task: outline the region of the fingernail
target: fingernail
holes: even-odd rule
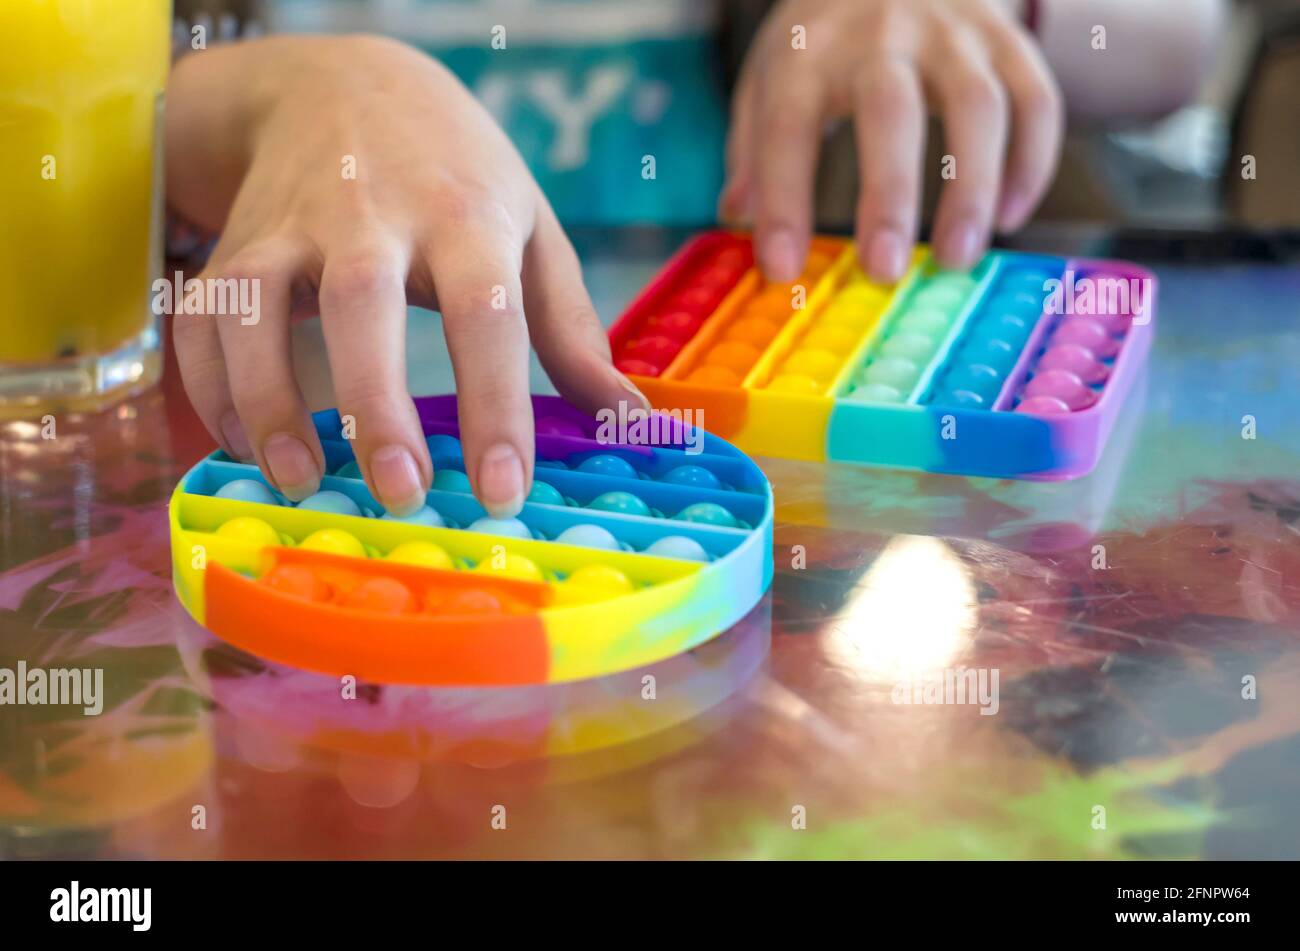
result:
[[[973,265],[978,252],[980,236],[978,231],[973,223],[966,222],[959,225],[950,231],[943,244],[941,256],[950,267],[965,268]]]
[[[263,445],[263,454],[272,479],[280,491],[291,500],[297,502],[315,493],[319,488],[321,474],[315,458],[305,443],[297,436],[287,433],[277,433],[268,438]]]
[[[894,283],[902,277],[907,267],[907,248],[905,242],[897,233],[887,230],[881,230],[871,239],[868,251],[868,264],[871,274],[879,280],[886,283]]]
[[[627,391],[640,408],[647,410],[651,409],[651,404],[649,400],[635,385],[629,378],[620,371],[616,369],[612,369],[613,374],[621,387]]]
[[[761,258],[767,280],[775,282],[786,282],[795,280],[801,275],[801,264],[793,235],[783,230],[769,235],[763,243]]]
[[[491,516],[495,518],[508,518],[516,516],[521,510],[525,495],[523,464],[514,447],[508,444],[497,444],[488,449],[480,459],[477,484],[480,495],[480,500]]]
[[[375,451],[370,457],[370,474],[380,501],[389,513],[397,517],[404,517],[418,511],[425,502],[425,492],[418,468],[412,455],[405,446],[393,444]]]
[[[232,410],[222,416],[219,424],[223,439],[234,457],[242,461],[248,461],[254,458],[252,448],[236,412]]]

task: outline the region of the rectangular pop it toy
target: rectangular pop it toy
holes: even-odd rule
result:
[[[757,271],[748,235],[712,231],[690,241],[658,274],[609,331],[614,359],[659,409],[702,412],[701,425],[749,453],[799,459],[885,465],[948,473],[1043,480],[1077,478],[1093,468],[1147,356],[1154,326],[1155,280],[1149,271],[1128,263],[991,250],[971,272],[941,271],[920,246],[905,277],[890,287],[871,282],[861,271],[850,240],[815,238],[802,278],[791,284],[767,284]]]
[[[471,493],[460,449],[455,397],[426,397],[415,400],[437,474],[423,510],[401,520],[387,515],[363,483],[335,410],[313,417],[329,467],[319,492],[294,506],[269,487],[255,466],[238,463],[218,452],[201,461],[179,484],[170,503],[174,584],[185,609],[220,638],[263,658],[309,670],[394,683],[441,685],[499,685],[564,681],[607,674],[655,662],[696,646],[736,623],[757,603],[772,578],[772,504],[769,484],[754,463],[722,440],[667,419],[659,428],[666,444],[650,446],[599,441],[599,423],[554,397],[535,397],[537,467],[533,488],[517,519],[491,519]]]

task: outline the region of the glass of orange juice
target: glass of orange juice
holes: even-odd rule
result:
[[[92,409],[155,382],[161,367],[157,319],[151,307],[153,281],[160,276],[162,240],[162,104],[170,60],[172,0],[0,0],[0,416],[49,408]]]

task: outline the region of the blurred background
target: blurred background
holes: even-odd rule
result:
[[[197,24],[215,38],[271,32],[377,32],[399,37],[439,57],[460,76],[508,130],[564,221],[571,226],[640,223],[696,225],[712,222],[722,171],[729,89],[758,22],[772,5],[764,0],[610,0],[595,3],[558,0],[176,0],[178,42]],[[1243,175],[1242,156],[1254,156],[1257,169],[1300,169],[1300,0],[1233,0],[1216,56],[1196,100],[1155,122],[1111,126],[1072,126],[1058,179],[1035,220],[1042,223],[1192,229],[1238,227],[1268,229],[1300,227],[1300,191],[1292,174]],[[850,131],[831,133],[819,181],[820,226],[840,230],[851,225],[855,183]],[[655,187],[639,187],[641,161],[648,154],[656,159]],[[506,57],[491,46],[494,26],[509,52]],[[937,128],[930,147],[936,157],[942,144]],[[932,207],[936,189],[927,187],[927,207]]]

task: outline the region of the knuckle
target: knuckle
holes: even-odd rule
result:
[[[969,185],[962,188],[952,188],[946,196],[947,202],[944,212],[947,221],[965,221],[974,222],[978,225],[988,222],[992,218],[993,202],[991,197],[984,197],[992,193],[991,189]],[[955,187],[959,182],[952,182]]]
[[[458,181],[443,181],[434,186],[431,197],[431,204],[437,218],[449,226],[512,232],[517,229],[514,216],[508,206],[487,187],[481,184]]]
[[[980,70],[972,72],[960,82],[954,95],[955,104],[957,108],[988,117],[1007,110],[1007,93],[1001,82],[988,72]]]
[[[342,412],[355,416],[358,420],[367,419],[386,421],[395,418],[394,411],[399,399],[399,395],[395,386],[381,380],[363,378],[339,382],[339,405]]]
[[[913,196],[916,185],[916,179],[902,179],[892,176],[887,178],[878,173],[863,182],[859,198],[859,206],[867,212],[875,219],[887,219],[891,221],[901,218]]]
[[[866,114],[876,120],[888,121],[909,115],[916,106],[915,98],[910,94],[909,81],[906,65],[896,59],[877,63],[860,74],[857,80],[859,100]]]
[[[241,250],[203,276],[215,280],[234,280],[238,281],[267,278],[277,272],[278,264],[273,254],[264,249],[252,247]]]
[[[196,352],[191,348],[183,348],[178,337],[177,342],[177,354],[179,367],[186,390],[192,396],[202,396],[213,392],[219,387],[225,387],[226,369],[220,353],[205,350]]]
[[[444,306],[444,319],[494,324],[502,333],[524,327],[525,313],[517,291],[512,291],[505,285],[497,284],[478,290],[459,291],[441,302]]]
[[[1064,103],[1062,95],[1056,84],[1050,81],[1035,80],[1026,84],[1019,96],[1022,107],[1031,117],[1041,120],[1054,120],[1064,112]]]
[[[322,282],[320,294],[322,306],[331,307],[347,302],[375,297],[390,287],[393,282],[392,269],[382,254],[374,251],[351,254],[327,266],[327,279]]]
[[[518,401],[521,387],[501,376],[494,375],[493,377],[476,379],[473,384],[473,401],[483,413],[501,418],[510,418],[505,411],[514,407]]]

